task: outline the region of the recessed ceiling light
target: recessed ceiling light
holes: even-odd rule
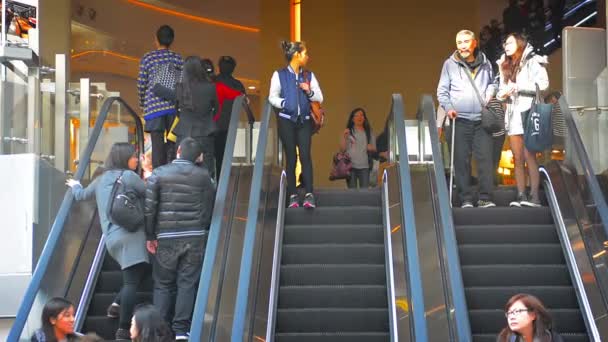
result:
[[[249,89],[253,90],[257,88],[254,86],[248,86],[248,90]]]

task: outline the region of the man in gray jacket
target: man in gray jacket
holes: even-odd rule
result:
[[[492,136],[481,127],[481,108],[485,104],[481,104],[471,80],[472,78],[478,91],[486,102],[494,95],[493,74],[491,63],[482,52],[477,49],[477,41],[474,33],[468,30],[461,30],[456,36],[456,42],[457,50],[444,62],[437,91],[437,97],[440,105],[455,125],[454,151],[454,167],[456,185],[462,208],[472,208],[474,197],[471,187],[471,155],[474,155],[477,165],[479,184],[479,194],[476,206],[486,208],[495,206],[491,198],[493,187]],[[451,143],[451,128],[445,130],[448,139]]]

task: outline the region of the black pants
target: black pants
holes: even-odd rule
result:
[[[216,175],[219,180],[221,171],[224,153],[225,148],[227,140],[227,131],[218,131],[215,136],[215,153]]]
[[[150,122],[146,122],[146,129],[149,130],[152,147],[152,164],[153,169],[166,164],[172,161],[175,157],[176,148],[174,142],[165,142],[165,135],[169,130],[174,120],[175,116],[171,115],[167,115],[151,120]]]
[[[494,168],[493,145],[492,136],[485,131],[481,126],[481,121],[474,121],[463,119],[455,119],[454,164],[454,175],[458,193],[461,203],[465,201],[473,201],[474,198],[471,187],[471,155],[476,159],[479,183],[479,200],[490,200],[494,182]],[[447,141],[451,144],[452,127],[446,127],[445,132],[448,139]]]
[[[286,119],[278,118],[278,132],[285,154],[286,159],[287,193],[288,196],[296,194],[296,182],[295,171],[297,158],[296,151],[297,146],[299,150],[299,157],[302,169],[303,182],[307,193],[313,193],[313,174],[311,154],[311,147],[312,125],[311,120],[306,120],[302,123],[295,123]]]
[[[348,184],[348,188],[357,188],[366,189],[369,187],[370,175],[370,168],[361,169],[357,169],[353,168],[351,171],[350,178],[347,180]]]
[[[115,301],[121,305],[120,309],[119,328],[124,329],[129,329],[131,324],[131,320],[136,302],[136,293],[148,269],[148,265],[145,263],[140,263],[121,270],[123,281],[122,287]]]
[[[203,161],[202,166],[207,168],[211,177],[215,179],[215,147],[214,149],[215,140],[213,136],[201,136],[197,137],[191,137],[196,140],[201,144],[203,156]],[[186,136],[177,136],[177,144],[178,146],[185,137]]]
[[[161,314],[168,322],[172,322],[171,327],[176,335],[183,335],[189,332],[196,295],[206,244],[206,237],[190,238],[159,239],[156,255],[156,261],[153,268],[154,286],[153,300],[155,305],[159,310]]]

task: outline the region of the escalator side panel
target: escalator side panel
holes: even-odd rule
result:
[[[436,224],[433,202],[432,179],[432,168],[427,165],[412,166],[412,188],[413,196],[416,200],[414,205],[420,257],[425,300],[424,300],[430,341],[448,341],[453,339],[450,330],[450,321],[448,313],[451,306],[445,290],[447,283],[444,273],[441,257],[441,244],[438,237],[439,230]]]
[[[552,161],[546,168],[548,178],[543,182],[547,193],[552,192],[548,188],[552,186],[555,194],[556,203],[550,203],[553,215],[556,219],[556,223],[563,222],[566,231],[562,233],[557,225],[558,232],[572,279],[572,283],[577,291],[578,301],[586,323],[588,332],[592,335],[595,331],[601,336],[608,336],[608,315],[605,295],[601,290],[608,280],[605,257],[605,249],[597,243],[596,236],[604,232],[602,228],[588,223],[579,190],[575,187],[576,181],[573,175],[562,165]]]

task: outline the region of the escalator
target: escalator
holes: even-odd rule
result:
[[[203,312],[195,309],[191,339],[205,341],[337,341],[428,341],[418,255],[412,211],[413,198],[401,186],[409,183],[409,164],[398,163],[397,146],[406,151],[404,130],[402,97],[394,95],[388,122],[392,142],[391,164],[385,171],[381,190],[347,190],[325,189],[316,191],[318,207],[312,210],[302,208],[285,209],[286,186],[277,131],[276,117],[267,102],[263,115],[251,182],[251,188],[244,232],[231,236],[230,244],[238,247],[231,250],[224,274],[224,279],[238,279],[237,284],[224,280],[215,325],[200,323]],[[206,314],[205,319],[213,317]]]
[[[434,324],[445,323],[451,340],[466,341],[495,341],[498,333],[507,325],[503,307],[510,297],[518,293],[528,293],[536,296],[546,305],[553,320],[553,328],[567,341],[598,341],[608,333],[605,317],[607,305],[604,255],[605,227],[600,218],[606,203],[597,203],[589,193],[600,190],[591,180],[596,178],[579,176],[573,167],[563,162],[552,161],[542,168],[544,206],[539,208],[509,208],[508,203],[516,198],[515,188],[500,187],[494,192],[495,208],[450,208],[450,204],[437,131],[432,129],[430,135],[434,163],[421,166],[412,176],[413,182],[423,184],[414,187],[414,193],[421,196],[416,205],[416,215],[429,215],[433,218],[420,230],[421,250],[434,247],[434,251],[420,254],[423,259],[427,254],[432,258],[426,268],[426,284],[430,284],[428,292],[442,294],[439,301],[446,308],[429,316],[429,331],[439,337],[442,332],[433,330]],[[428,127],[436,127],[434,105],[431,96],[424,96],[421,106]],[[565,114],[571,139],[577,135],[572,122],[568,123],[569,111]],[[568,104],[562,99],[559,105],[566,109]],[[577,153],[584,157],[584,150],[577,148]],[[585,186],[579,187],[581,180]]]
[[[40,318],[41,310],[48,299],[58,296],[67,298],[76,305],[75,330],[85,332],[95,332],[106,340],[112,340],[118,324],[117,320],[106,317],[106,308],[112,303],[122,284],[122,276],[119,267],[115,261],[105,255],[105,243],[99,224],[95,201],[74,202],[72,193],[68,190],[65,196],[18,312],[13,326],[7,340],[12,341],[28,340],[35,330],[41,325]],[[243,112],[247,112],[247,121],[251,118],[250,111],[244,104],[244,97],[239,97],[234,101],[222,170],[218,185],[207,250],[209,264],[203,266],[203,273],[214,272],[217,268],[222,269],[225,261],[225,254],[222,243],[226,234],[230,232],[234,220],[232,214],[242,201],[244,189],[249,190],[249,180],[251,173],[250,153],[237,153],[235,149],[239,120]],[[106,100],[101,108],[85,152],[80,157],[80,162],[74,178],[80,180],[87,171],[90,163],[92,154],[113,104],[118,103],[128,112],[134,124],[139,151],[143,151],[143,128],[139,117],[121,98],[113,97]],[[153,281],[150,274],[144,281],[137,295],[137,303],[151,302]],[[251,122],[249,127],[238,139],[245,140],[246,150],[250,150],[253,126]],[[211,285],[218,286],[210,280]]]

